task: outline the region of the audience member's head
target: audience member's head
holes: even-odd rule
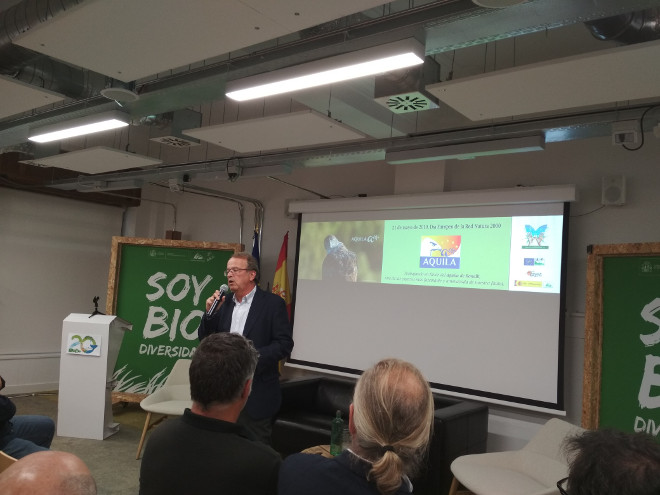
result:
[[[192,400],[203,409],[208,409],[212,406],[231,404],[242,399],[248,400],[244,392],[250,393],[251,381],[255,371],[258,358],[258,353],[252,343],[241,335],[224,332],[210,335],[203,339],[197,348],[193,356],[189,371],[191,395]]]
[[[571,495],[660,495],[660,445],[657,439],[643,433],[631,434],[609,429],[592,431],[587,431],[568,440],[567,449],[573,456],[570,463],[566,492]]]
[[[382,494],[392,494],[401,486],[403,475],[414,475],[426,454],[431,434],[434,406],[432,394],[427,381],[418,369],[411,364],[397,359],[385,359],[364,372],[356,384],[349,422],[352,438],[352,451],[373,463],[369,476]]]
[[[97,494],[95,482],[89,470],[82,460],[73,454],[57,451],[44,451],[30,454],[20,459],[0,474],[0,492],[4,495],[93,495]]]

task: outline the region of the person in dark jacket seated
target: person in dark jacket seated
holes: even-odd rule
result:
[[[293,454],[286,458],[281,467],[278,488],[278,495],[301,495],[305,494],[324,495],[387,495],[411,493],[413,488],[409,478],[414,475],[426,454],[431,435],[434,407],[432,394],[427,381],[418,369],[411,364],[397,359],[385,359],[364,372],[356,384],[353,400],[349,410],[349,429],[351,436],[351,447],[332,459],[315,454]]]
[[[249,396],[259,355],[252,343],[241,335],[224,332],[210,335],[204,339],[194,353],[189,371],[192,409],[185,409],[183,416],[167,420],[152,433],[146,445],[140,471],[140,495],[171,495],[221,493],[226,494],[275,495],[281,456],[271,448],[255,439],[236,421]]]
[[[55,431],[55,423],[50,417],[41,415],[15,415],[16,407],[9,397],[0,394],[0,450],[14,458],[19,459],[32,453],[49,450]],[[5,387],[5,381],[0,375],[0,391]]]

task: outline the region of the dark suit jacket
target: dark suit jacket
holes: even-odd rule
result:
[[[279,410],[281,399],[278,364],[281,359],[289,356],[293,347],[292,331],[284,301],[280,296],[264,291],[257,287],[244,327],[243,336],[251,340],[260,354],[252,386],[252,391],[245,407],[246,413],[255,420],[271,417]],[[209,334],[230,331],[234,304],[233,296],[229,295],[219,309],[211,317],[204,315],[198,329],[198,337],[200,341]]]
[[[371,467],[369,463],[360,459],[349,451],[344,451],[340,456],[329,459],[317,454],[292,454],[284,460],[280,469],[278,485],[278,495],[381,495],[375,484],[367,481],[367,475]],[[395,495],[410,495],[407,483],[402,483]]]

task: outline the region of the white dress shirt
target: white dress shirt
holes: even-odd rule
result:
[[[236,295],[233,296],[235,305],[233,309],[230,333],[237,333],[243,335],[245,325],[247,318],[256,290],[256,285],[240,302],[236,297]]]

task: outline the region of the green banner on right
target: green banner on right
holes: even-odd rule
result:
[[[599,427],[611,427],[630,432],[643,431],[660,439],[660,257],[631,257],[608,257],[603,260],[603,328],[601,394],[599,416]]]

